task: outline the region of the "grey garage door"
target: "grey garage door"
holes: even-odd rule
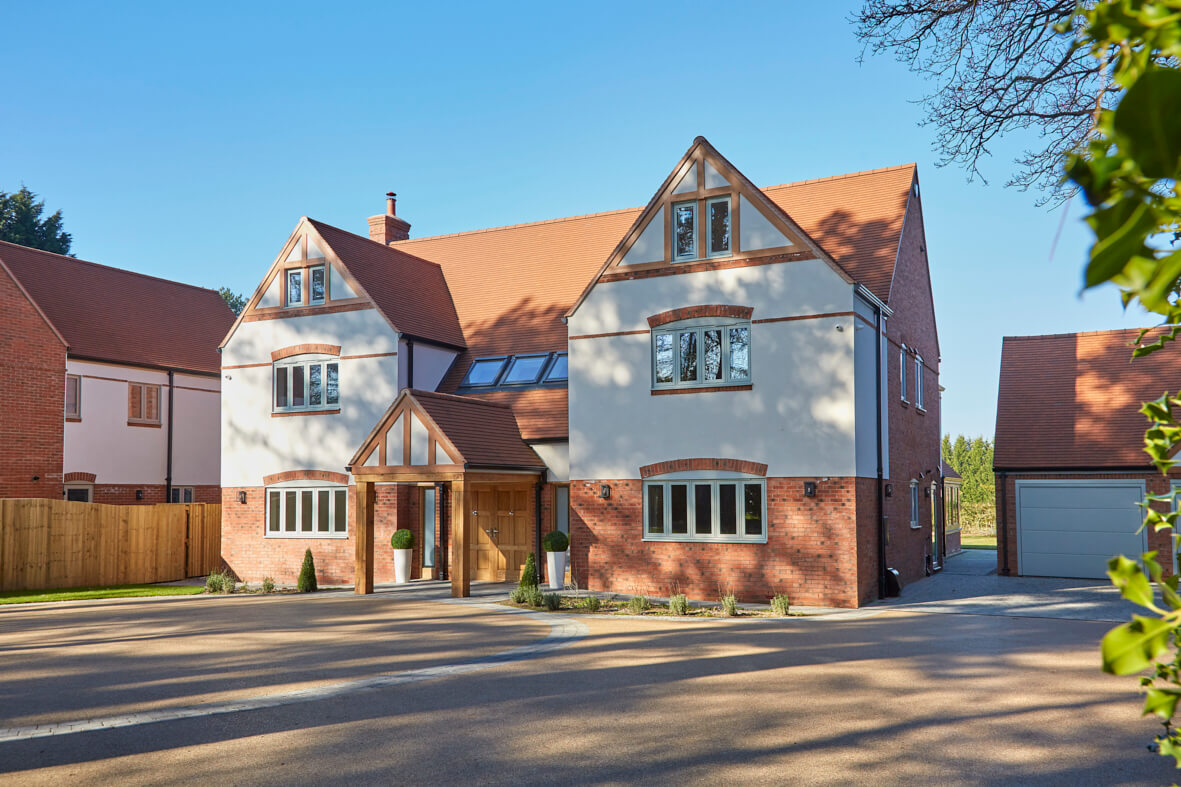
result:
[[[1143,488],[1139,482],[1102,481],[1069,483],[1035,483],[1017,481],[1017,516],[1020,574],[1030,576],[1106,578],[1106,561],[1116,554],[1138,557],[1147,548],[1145,534],[1138,532],[1142,519],[1141,509],[1136,505],[1143,497]]]

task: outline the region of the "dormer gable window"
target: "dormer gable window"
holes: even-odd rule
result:
[[[288,308],[325,305],[329,300],[355,297],[355,293],[343,277],[328,264],[324,253],[314,238],[306,233],[298,238],[284,261],[280,274],[283,300],[281,305]]]

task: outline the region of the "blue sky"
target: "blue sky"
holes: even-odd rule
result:
[[[916,103],[929,87],[890,58],[856,63],[860,49],[848,18],[857,2],[512,4],[276,3],[194,4],[9,3],[0,14],[0,43],[8,76],[0,109],[0,190],[13,191],[23,182],[64,214],[78,257],[198,284],[251,292],[299,217],[309,215],[362,234],[389,188],[399,192],[399,210],[420,236],[644,205],[695,136],[702,134],[757,184],[768,185],[904,163],[918,162],[941,347],[945,432],[993,435],[1001,336],[1132,327],[1111,289],[1078,296],[1089,235],[1079,202],[1052,212],[1035,206],[1035,195],[1002,188],[1023,138],[1000,144],[986,169],[990,184],[968,183],[962,169],[938,168]]]

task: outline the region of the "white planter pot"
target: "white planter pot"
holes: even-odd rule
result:
[[[546,552],[547,564],[547,575],[549,579],[549,588],[559,590],[564,587],[564,579],[566,568],[567,552]]]
[[[395,584],[402,584],[408,583],[411,571],[412,549],[394,549]]]

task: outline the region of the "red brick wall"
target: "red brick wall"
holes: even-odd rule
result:
[[[1016,480],[1060,479],[1065,480],[1093,480],[1112,479],[1145,481],[1147,493],[1155,495],[1169,494],[1172,480],[1177,480],[1180,476],[1166,477],[1154,471],[1143,473],[1123,473],[1081,474],[1059,473],[1006,473],[1003,481],[998,473],[996,505],[997,509],[998,548],[997,553],[998,575],[1020,575],[1019,554],[1017,532]],[[1171,531],[1156,532],[1149,530],[1148,535],[1149,550],[1157,550],[1157,558],[1167,576],[1172,574],[1173,550]],[[1153,506],[1160,510],[1167,510],[1166,505],[1157,503]],[[1006,491],[1002,505],[1002,489]]]
[[[56,335],[6,272],[0,269],[0,376],[7,380],[20,380],[20,385],[7,386],[0,422],[0,497],[29,497],[62,498],[62,480],[64,425],[64,389],[66,358],[65,348]]]
[[[165,485],[93,484],[92,502],[105,504],[118,505],[155,504],[168,502]],[[221,488],[215,485],[193,486],[193,502],[216,504],[222,502]],[[143,499],[137,499],[136,495],[137,490],[143,490]]]
[[[899,570],[904,587],[926,575],[932,535],[932,499],[925,492],[938,477],[940,464],[940,440],[939,348],[923,230],[921,201],[911,198],[890,293],[889,305],[895,313],[887,321],[887,349],[889,430],[889,479],[893,495],[885,500],[888,525],[887,566]],[[923,357],[924,411],[916,407],[914,351]],[[911,529],[910,482],[917,479],[920,487],[918,529]],[[900,345],[907,346],[907,402],[902,402],[900,379]]]
[[[767,483],[768,544],[669,542],[642,541],[642,482],[638,480],[613,480],[579,481],[571,484],[572,561],[574,576],[580,587],[620,593],[666,596],[679,591],[696,600],[716,600],[722,592],[733,592],[740,600],[764,603],[775,593],[787,593],[795,604],[858,607],[858,530],[864,528],[857,514],[858,480],[839,477],[818,483],[816,498],[804,498],[802,478],[768,478]],[[610,499],[599,498],[599,484],[611,485]]]
[[[347,538],[268,538],[264,536],[265,487],[228,488],[222,489],[222,558],[240,580],[258,583],[268,575],[280,584],[295,585],[306,548],[312,550],[319,583],[323,585],[354,585],[355,543],[353,538],[356,496],[356,486],[349,486],[349,525]],[[375,492],[375,543],[374,582],[380,583],[394,582],[394,564],[390,539],[400,520],[415,532],[412,578],[420,577],[422,532],[418,492],[408,485],[378,485]],[[237,494],[242,491],[247,492],[247,504],[239,503]]]

